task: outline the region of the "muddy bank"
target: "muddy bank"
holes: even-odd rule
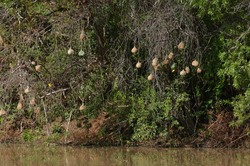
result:
[[[118,146],[122,145],[131,146],[140,146],[163,147],[198,147],[221,148],[229,147],[232,148],[239,147],[250,148],[250,141],[248,133],[248,128],[240,127],[232,127],[230,123],[233,117],[232,114],[223,112],[215,116],[215,119],[198,131],[196,135],[191,135],[184,136],[181,134],[172,133],[169,138],[160,137],[153,140],[141,142],[135,142],[131,141],[133,131],[126,122],[117,122],[115,117],[110,117],[106,112],[102,112],[95,118],[88,120],[85,116],[81,116],[76,119],[70,121],[63,121],[61,117],[56,118],[53,122],[45,124],[41,128],[35,119],[29,119],[25,117],[20,117],[19,119],[2,121],[0,128],[0,143],[38,143],[36,142],[44,143],[50,143],[64,145],[83,145]]]
[[[0,142],[11,142],[15,143],[34,142],[44,142],[60,144],[65,145],[121,145],[125,142],[120,138],[122,137],[127,139],[129,135],[127,132],[129,127],[124,123],[115,122],[115,118],[108,116],[104,111],[95,118],[88,120],[85,116],[81,116],[76,119],[69,121],[62,120],[61,117],[56,118],[53,122],[41,125],[38,123],[37,119],[29,119],[26,117],[20,117],[14,120],[5,120],[1,123],[0,130]]]

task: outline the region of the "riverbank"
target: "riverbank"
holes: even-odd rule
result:
[[[83,116],[77,118],[70,121],[64,121],[60,116],[53,122],[41,125],[38,123],[37,119],[31,118],[19,117],[19,119],[11,120],[5,120],[1,123],[0,130],[0,143],[42,143],[64,145],[87,145],[110,146],[135,146],[158,147],[182,147],[195,148],[199,147],[214,148],[250,148],[250,138],[247,132],[247,128],[242,127],[238,128],[230,126],[231,114],[225,113],[218,115],[216,119],[197,131],[197,134],[193,135],[187,135],[180,133],[176,133],[169,131],[169,135],[164,137],[159,137],[151,140],[139,142],[133,141],[131,137],[133,133],[128,124],[124,122],[116,122],[115,117],[111,117],[102,111],[96,118],[89,120]]]
[[[232,1],[226,0],[213,2],[200,0],[195,1],[179,0],[146,1],[142,0],[130,1],[73,1],[65,0],[61,2],[21,0],[14,4],[11,0],[4,0],[0,5],[0,63],[0,142],[41,143],[68,145],[88,145],[109,146],[113,145],[167,147],[211,147],[220,148],[249,147],[250,123],[250,56],[249,2],[240,0]]]

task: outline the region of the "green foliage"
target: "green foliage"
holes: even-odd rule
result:
[[[34,138],[32,134],[27,130],[26,130],[22,133],[22,137],[24,141],[28,142],[33,140]]]
[[[0,2],[0,14],[4,17],[0,17],[0,34],[4,41],[0,46],[0,105],[6,105],[12,121],[15,117],[24,116],[34,119],[33,108],[29,103],[30,98],[36,98],[36,107],[46,108],[49,123],[61,116],[63,120],[68,119],[71,111],[73,119],[83,115],[90,119],[102,112],[107,112],[109,116],[117,118],[117,122],[127,122],[134,132],[131,139],[138,141],[148,140],[160,137],[168,137],[170,131],[194,134],[197,126],[202,126],[208,118],[207,112],[216,108],[216,103],[230,103],[236,119],[235,124],[240,125],[245,124],[249,121],[250,81],[250,36],[248,7],[241,7],[246,4],[238,0],[216,0],[212,1],[204,0],[151,1],[137,0],[105,2],[98,4],[94,1],[89,2],[60,0],[53,1],[5,0]],[[30,131],[25,130],[21,137],[27,142],[35,139]],[[58,134],[63,132],[59,125],[52,128],[56,140]],[[21,100],[25,105],[22,111],[16,110],[16,103]],[[180,72],[189,66],[191,72],[180,77]],[[86,37],[81,41],[78,37],[83,29]],[[158,58],[158,67],[152,66],[153,58]],[[138,48],[138,52],[132,55],[131,49],[134,45]],[[177,46],[181,41],[185,43],[184,48],[179,50]],[[190,64],[195,59],[199,61],[199,65],[195,67]],[[137,69],[134,64],[138,61],[142,62],[142,67]],[[146,79],[149,74],[154,74],[154,79],[150,81]],[[28,85],[32,91],[24,94],[24,90]],[[75,51],[70,55],[66,54],[69,47]],[[78,110],[79,106],[84,103],[86,107],[84,110]],[[37,71],[34,67],[38,64],[42,66],[41,70]],[[171,52],[175,53],[173,59],[166,56]],[[202,69],[202,73],[196,73],[198,67]],[[79,51],[84,51],[84,56],[79,56]],[[38,120],[45,115],[39,115]],[[164,60],[169,60],[164,64]]]
[[[133,139],[138,141],[149,140],[155,138],[159,136],[166,137],[168,136],[168,130],[171,128],[175,128],[181,131],[182,127],[179,122],[183,121],[184,111],[183,107],[189,100],[188,95],[179,91],[175,91],[176,86],[174,83],[163,96],[160,96],[158,92],[143,78],[137,83],[142,87],[143,87],[141,91],[134,92],[130,97],[131,103],[131,112],[129,115],[129,122],[134,129]]]
[[[108,75],[103,71],[98,69],[95,71],[91,71],[93,72],[89,73],[88,78],[81,84],[80,89],[78,93],[80,99],[83,100],[86,106],[87,106],[85,111],[84,109],[84,114],[88,116],[89,118],[97,116],[101,111],[104,111],[102,109],[107,91],[108,82],[104,81],[106,80]]]
[[[234,107],[234,116],[237,118],[234,124],[238,125],[242,125],[247,123],[248,121],[249,123],[250,117],[250,89],[248,89],[245,93],[245,94],[237,96],[235,100],[235,101],[232,102],[232,104]]]
[[[52,129],[52,133],[61,133],[61,134],[65,132],[64,128],[58,124],[54,124],[56,125],[53,125]]]
[[[198,14],[201,17],[205,17],[203,16],[207,15],[213,20],[219,21],[220,20],[231,12],[231,6],[232,6],[237,3],[236,2],[235,0],[215,0],[211,1],[205,0],[193,0],[192,2],[191,0],[191,5],[195,8],[197,8]]]
[[[53,143],[58,142],[61,137],[61,134],[56,132],[57,133],[54,133],[48,136],[46,142],[49,143]]]
[[[228,26],[222,34],[221,32],[221,39],[223,42],[223,46],[224,48],[219,55],[222,65],[221,69],[218,71],[218,75],[225,79],[228,78],[228,82],[236,89],[238,95],[233,100],[232,104],[234,112],[236,119],[236,124],[240,125],[241,124],[245,124],[245,122],[249,121],[249,101],[250,79],[250,61],[249,63],[250,57],[250,31],[249,27],[245,23],[245,16],[239,14],[241,17],[241,19],[235,21],[232,25],[228,25]]]
[[[235,42],[235,39],[230,39],[226,40],[225,45],[231,50],[224,52],[223,52],[219,55],[221,60],[223,63],[222,69],[219,72],[219,76],[228,76],[232,78],[233,84],[234,87],[238,89],[245,90],[249,88],[250,76],[250,67],[249,69],[250,63],[249,64],[250,54],[250,46],[248,45],[250,42],[247,43],[243,41],[245,41],[248,39],[244,38],[250,35],[250,30],[247,31],[249,32],[244,32],[241,37],[237,39],[239,40]]]
[[[31,142],[36,140],[41,136],[41,132],[43,132],[38,129],[35,130],[25,129],[22,133],[21,135],[23,140],[26,142]]]
[[[157,125],[158,122],[162,120],[160,119],[165,117],[158,116],[161,111],[159,107],[162,107],[162,103],[158,101],[155,90],[153,88],[147,87],[144,92],[141,93],[144,93],[140,95],[131,96],[132,107],[132,111],[129,117],[130,124],[134,127],[134,132],[133,139],[136,140],[148,140],[156,137],[158,128]],[[164,113],[167,114],[169,110],[164,110]]]
[[[126,94],[120,90],[114,87],[111,92],[107,101],[108,102],[107,105],[106,111],[112,114],[120,116],[125,116],[122,118],[125,118],[129,112],[130,106],[129,100],[127,94]]]
[[[5,120],[5,118],[1,116],[0,119],[0,126]]]
[[[249,82],[250,82],[249,61],[250,56],[249,47],[249,10],[247,7],[248,2],[237,0],[235,1],[231,0],[227,0],[205,1],[200,0],[196,1],[192,1],[191,6],[195,8],[198,16],[205,22],[210,34],[209,37],[211,50],[207,53],[212,58],[206,57],[207,67],[207,71],[205,77],[207,81],[211,78],[216,81],[208,81],[208,92],[216,96],[211,96],[210,105],[213,109],[215,105],[213,101],[217,100],[216,102],[220,103],[221,102],[229,104],[233,107],[234,114],[236,118],[236,124],[240,125],[245,123],[250,119],[247,115],[249,111],[248,105],[243,104],[248,100]]]

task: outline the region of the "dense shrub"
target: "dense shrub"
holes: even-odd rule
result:
[[[250,101],[249,92],[250,75],[249,62],[250,56],[249,1],[218,0],[214,1],[157,0],[85,1],[78,0],[74,1],[63,0],[47,1],[31,1],[27,0],[15,1],[5,0],[0,3],[0,109],[7,110],[9,115],[14,115],[32,117],[37,109],[45,112],[39,115],[48,123],[61,116],[64,121],[80,117],[82,115],[90,119],[105,111],[110,117],[115,118],[117,124],[125,123],[132,128],[131,139],[137,141],[154,139],[160,137],[169,138],[169,134],[196,135],[199,128],[210,121],[208,112],[233,111],[235,124],[240,125],[248,124],[249,120]]]

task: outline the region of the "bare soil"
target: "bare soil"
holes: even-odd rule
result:
[[[68,122],[58,118],[53,122],[43,126],[43,132],[40,133],[35,140],[39,142],[47,141],[58,144],[66,145],[122,145],[132,136],[132,131],[125,122],[117,122],[114,117],[110,117],[105,112],[101,112],[96,118],[88,120],[83,116]],[[204,127],[204,129],[200,130],[197,136],[185,137],[181,138],[177,136],[167,140],[162,138],[158,138],[154,140],[130,144],[131,145],[151,146],[166,147],[208,147],[215,148],[236,147],[245,147],[250,148],[250,140],[247,132],[249,131],[248,126],[242,127],[234,127],[230,125],[233,119],[232,113],[226,111],[212,116],[214,116],[210,123]],[[33,131],[36,127],[36,122],[37,121],[23,117],[15,121],[6,121],[0,125],[0,142],[6,142],[21,143],[25,142],[22,135],[25,130]],[[54,137],[56,136],[54,129],[57,125],[58,131],[56,139]]]

